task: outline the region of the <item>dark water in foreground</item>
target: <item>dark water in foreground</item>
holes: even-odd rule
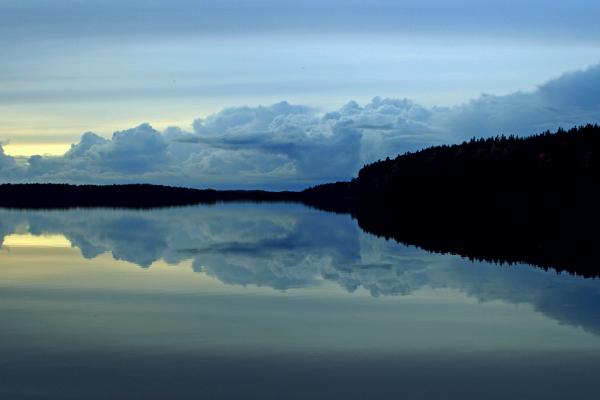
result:
[[[459,257],[432,254],[364,233],[349,216],[324,213],[295,204],[229,204],[142,211],[126,210],[0,211],[0,397],[4,399],[38,398],[125,399],[232,398],[285,399],[291,398],[526,399],[595,399],[600,397],[597,373],[600,367],[600,281],[540,270],[526,265],[506,266],[470,262]]]

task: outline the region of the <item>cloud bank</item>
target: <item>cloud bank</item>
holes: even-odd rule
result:
[[[376,98],[362,106],[352,101],[335,111],[324,113],[310,107],[282,102],[269,106],[228,108],[202,119],[195,120],[189,130],[172,126],[161,133],[147,123],[115,133],[109,140],[89,131],[61,157],[35,156],[24,159],[7,156],[0,145],[0,179],[4,182],[34,181],[39,182],[103,183],[145,182],[200,187],[248,187],[274,189],[296,189],[328,181],[345,180],[354,176],[364,163],[435,144],[460,142],[469,138],[502,134],[528,135],[563,127],[600,122],[600,65],[582,71],[566,74],[542,85],[532,92],[519,92],[503,96],[485,95],[457,107],[425,107],[407,99]]]

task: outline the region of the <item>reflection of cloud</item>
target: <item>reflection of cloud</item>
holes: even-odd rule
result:
[[[581,327],[591,332],[600,334],[600,314],[597,310],[600,303],[600,282],[596,279],[586,279],[566,274],[558,274],[552,271],[545,271],[524,265],[517,265],[510,267],[485,264],[473,264],[460,259],[455,263],[455,268],[432,279],[453,288],[458,288],[470,296],[482,301],[500,300],[517,304],[528,304],[532,306],[538,311],[560,322]]]
[[[531,92],[519,92],[502,96],[484,95],[460,106],[428,108],[405,99],[374,99],[363,107],[353,100],[337,110],[322,115],[312,108],[282,102],[264,107],[231,107],[194,122],[191,132],[174,127],[158,132],[147,124],[114,133],[110,140],[89,132],[62,157],[32,156],[24,166],[2,152],[0,145],[0,169],[4,181],[33,180],[37,181],[105,183],[110,182],[151,182],[178,185],[262,186],[275,188],[305,187],[315,183],[352,178],[364,163],[434,144],[462,141],[471,137],[504,134],[529,135],[550,129],[600,121],[600,65],[581,71],[568,74],[546,83]]]
[[[334,282],[350,292],[363,288],[374,296],[407,295],[424,287],[456,289],[481,301],[500,300],[517,304],[528,304],[544,314],[561,322],[579,326],[600,334],[600,317],[596,310],[600,300],[600,283],[596,280],[558,274],[524,266],[500,267],[484,263],[474,264],[456,257],[433,255],[361,232],[354,221],[347,215],[330,214],[296,205],[274,205],[226,204],[211,207],[201,206],[144,211],[99,209],[56,211],[32,211],[0,210],[0,242],[5,235],[27,228],[31,234],[63,234],[87,259],[109,251],[114,258],[128,261],[146,268],[159,259],[173,264],[192,259],[193,270],[210,275],[228,284],[266,286],[280,290],[317,285],[324,280]]]

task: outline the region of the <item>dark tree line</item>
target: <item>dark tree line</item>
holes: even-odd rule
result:
[[[220,191],[209,189],[200,190],[189,188],[142,184],[108,185],[33,184],[1,184],[0,189],[0,207],[23,208],[59,208],[82,207],[120,207],[143,208],[178,206],[198,204],[212,204],[224,201],[251,201],[255,202],[274,201],[292,201],[292,192],[272,192],[255,190],[247,191],[238,190]]]

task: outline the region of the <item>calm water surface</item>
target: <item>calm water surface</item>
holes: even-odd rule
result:
[[[325,213],[297,205],[275,204],[229,204],[143,211],[131,210],[100,210],[32,211],[0,210],[0,399],[64,399],[291,398],[363,399],[367,398],[456,399],[599,399],[597,373],[600,367],[600,281],[540,270],[526,265],[506,266],[471,262],[455,256],[432,254],[364,233],[349,216]]]

